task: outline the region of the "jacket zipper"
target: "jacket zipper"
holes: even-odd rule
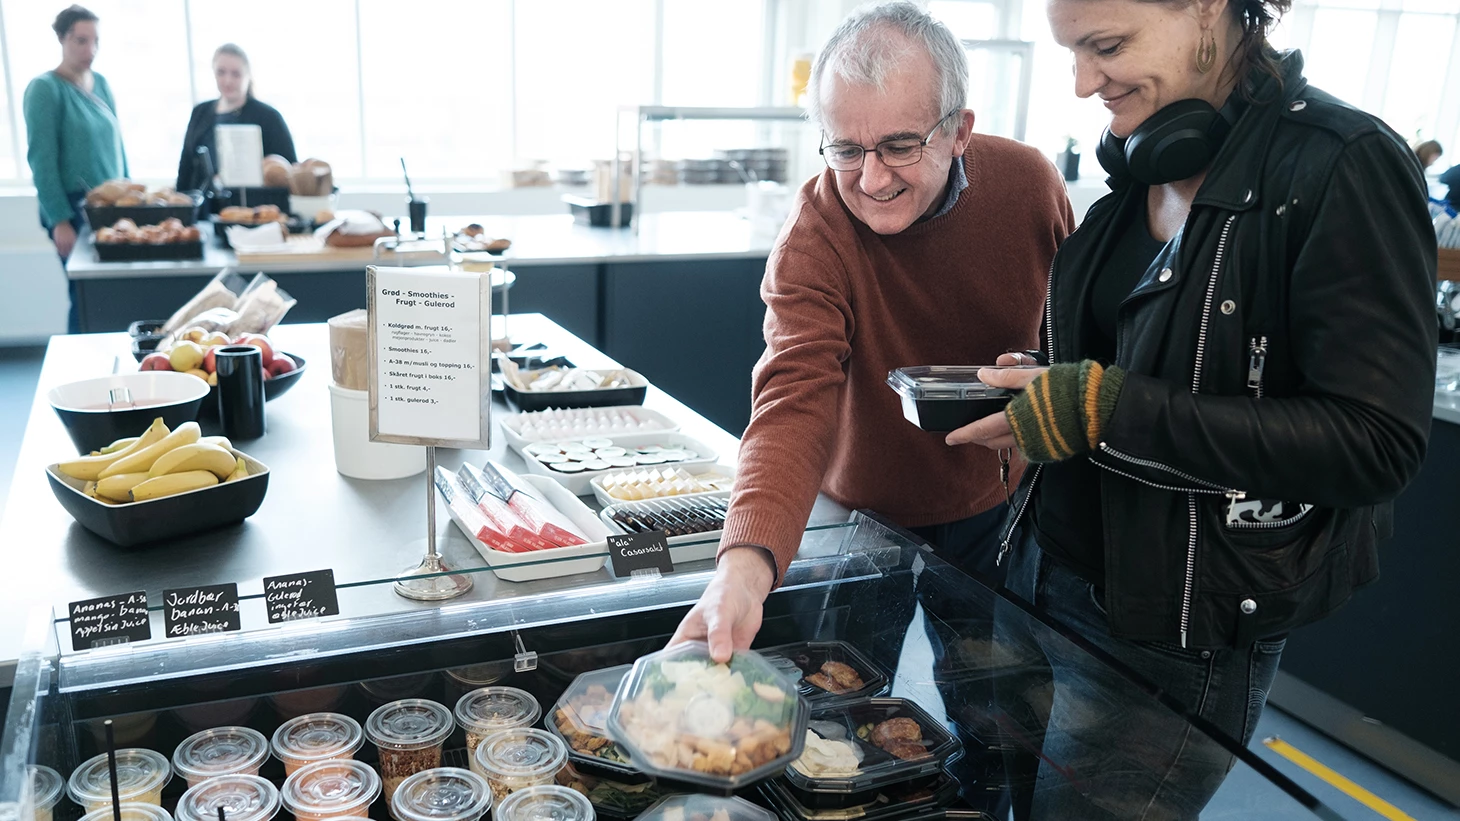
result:
[[[1249,346],[1250,351],[1247,384],[1248,389],[1254,392],[1254,398],[1262,398],[1264,385],[1263,379],[1267,354],[1268,340],[1266,336],[1252,337]]]
[[[1298,523],[1305,519],[1314,509],[1310,506],[1291,518],[1279,521],[1244,523],[1239,526],[1229,526],[1229,529],[1245,531],[1256,530],[1272,530],[1287,527]]]
[[[1195,489],[1188,487],[1172,487],[1135,479],[1149,486],[1176,491],[1226,495],[1230,498],[1245,499],[1245,493],[1232,489],[1227,489],[1198,478],[1169,466],[1155,461],[1132,456],[1116,450],[1103,441],[1099,446],[1101,452],[1121,460],[1143,467],[1160,470],[1202,487]]]
[[[1011,548],[1011,539],[1030,502],[1043,465],[1036,465],[1031,477],[1025,496],[1003,536],[999,552],[996,558],[996,566],[1001,566],[1004,558]],[[1053,279],[1055,264],[1052,258],[1047,279],[1045,318],[1046,336],[1046,356],[1050,364],[1055,363],[1055,352],[1053,312]]]

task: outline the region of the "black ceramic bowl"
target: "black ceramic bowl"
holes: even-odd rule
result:
[[[206,383],[194,376],[167,371],[147,371],[107,376],[64,384],[51,390],[46,396],[61,420],[78,452],[83,455],[102,448],[119,439],[141,435],[159,415],[170,429],[196,419],[209,389]],[[129,389],[135,407],[124,410],[109,410],[109,394],[113,388]]]
[[[86,495],[83,490],[85,482],[62,474],[55,463],[47,467],[47,479],[56,498],[81,526],[105,540],[122,547],[126,547],[198,533],[242,521],[255,513],[263,501],[268,485],[268,467],[244,455],[250,475],[244,478],[172,496],[124,504],[110,504]]]

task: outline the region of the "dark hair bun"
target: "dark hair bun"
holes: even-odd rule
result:
[[[73,4],[59,13],[55,19],[52,28],[59,40],[64,40],[76,23],[81,22],[94,22],[99,20],[98,16],[86,8],[77,4]]]

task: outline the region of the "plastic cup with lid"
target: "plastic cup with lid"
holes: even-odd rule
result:
[[[702,816],[707,818],[716,817],[726,821],[775,821],[776,815],[741,798],[693,794],[681,794],[664,798],[637,817],[636,821],[669,821]]]
[[[536,698],[526,691],[514,687],[497,686],[480,688],[464,695],[456,704],[454,713],[456,721],[465,731],[469,756],[473,755],[482,740],[496,731],[529,727],[537,721],[541,714],[541,708]]]
[[[392,800],[396,790],[405,779],[414,774],[439,767],[441,762],[442,746],[455,727],[451,711],[437,702],[421,699],[405,699],[384,705],[372,712],[366,723],[365,731],[369,739],[378,749],[384,792],[387,802]]]
[[[257,775],[260,767],[269,755],[269,741],[260,733],[247,727],[221,727],[196,733],[181,742],[175,750],[172,761],[175,772],[185,778],[190,788],[212,777],[236,774]]]
[[[228,821],[271,821],[279,812],[281,801],[278,789],[269,781],[256,775],[235,774],[214,777],[188,789],[178,801],[175,816],[176,821],[218,821],[220,808]]]
[[[471,759],[471,769],[486,778],[498,800],[526,787],[553,785],[559,772],[567,762],[567,747],[561,739],[543,730],[528,728],[518,728],[494,733],[486,737],[478,747]]]
[[[121,821],[174,821],[173,816],[160,806],[151,804],[133,803],[121,803],[120,808]],[[112,807],[108,805],[88,812],[81,817],[80,821],[113,821],[115,817]]]
[[[531,787],[515,792],[500,803],[494,814],[495,821],[594,821],[596,813],[589,799],[573,789],[555,785]]]
[[[347,716],[335,713],[315,713],[298,717],[282,724],[274,733],[271,744],[273,753],[284,765],[287,776],[302,767],[315,761],[352,758],[363,744],[363,732],[358,722]]]
[[[32,821],[52,821],[52,811],[60,799],[65,782],[56,770],[42,765],[30,765],[28,769],[29,781],[29,802],[32,809]]]
[[[121,802],[160,805],[162,790],[171,779],[172,769],[166,757],[151,750],[139,748],[124,748],[116,751],[117,785],[118,797]],[[73,801],[89,812],[111,806],[112,797],[107,755],[101,754],[86,761],[73,771],[68,782],[68,792]]]
[[[326,760],[307,765],[297,770],[286,779],[282,791],[282,802],[298,821],[339,821],[346,818],[367,817],[370,806],[381,793],[382,785],[380,777],[370,765],[353,760]]]
[[[490,810],[493,800],[492,791],[481,776],[461,768],[433,768],[411,775],[402,782],[391,801],[391,814],[399,821],[477,821]]]

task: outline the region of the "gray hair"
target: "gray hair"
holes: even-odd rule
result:
[[[938,114],[943,115],[966,107],[969,69],[963,46],[947,26],[910,1],[898,1],[860,7],[844,20],[828,40],[813,66],[807,89],[807,119],[819,127],[825,127],[819,96],[822,77],[828,72],[850,83],[884,89],[888,78],[903,65],[912,52],[899,38],[886,36],[899,33],[915,47],[922,44],[937,69],[936,85]],[[944,125],[944,129],[956,129],[960,123],[954,118]]]

